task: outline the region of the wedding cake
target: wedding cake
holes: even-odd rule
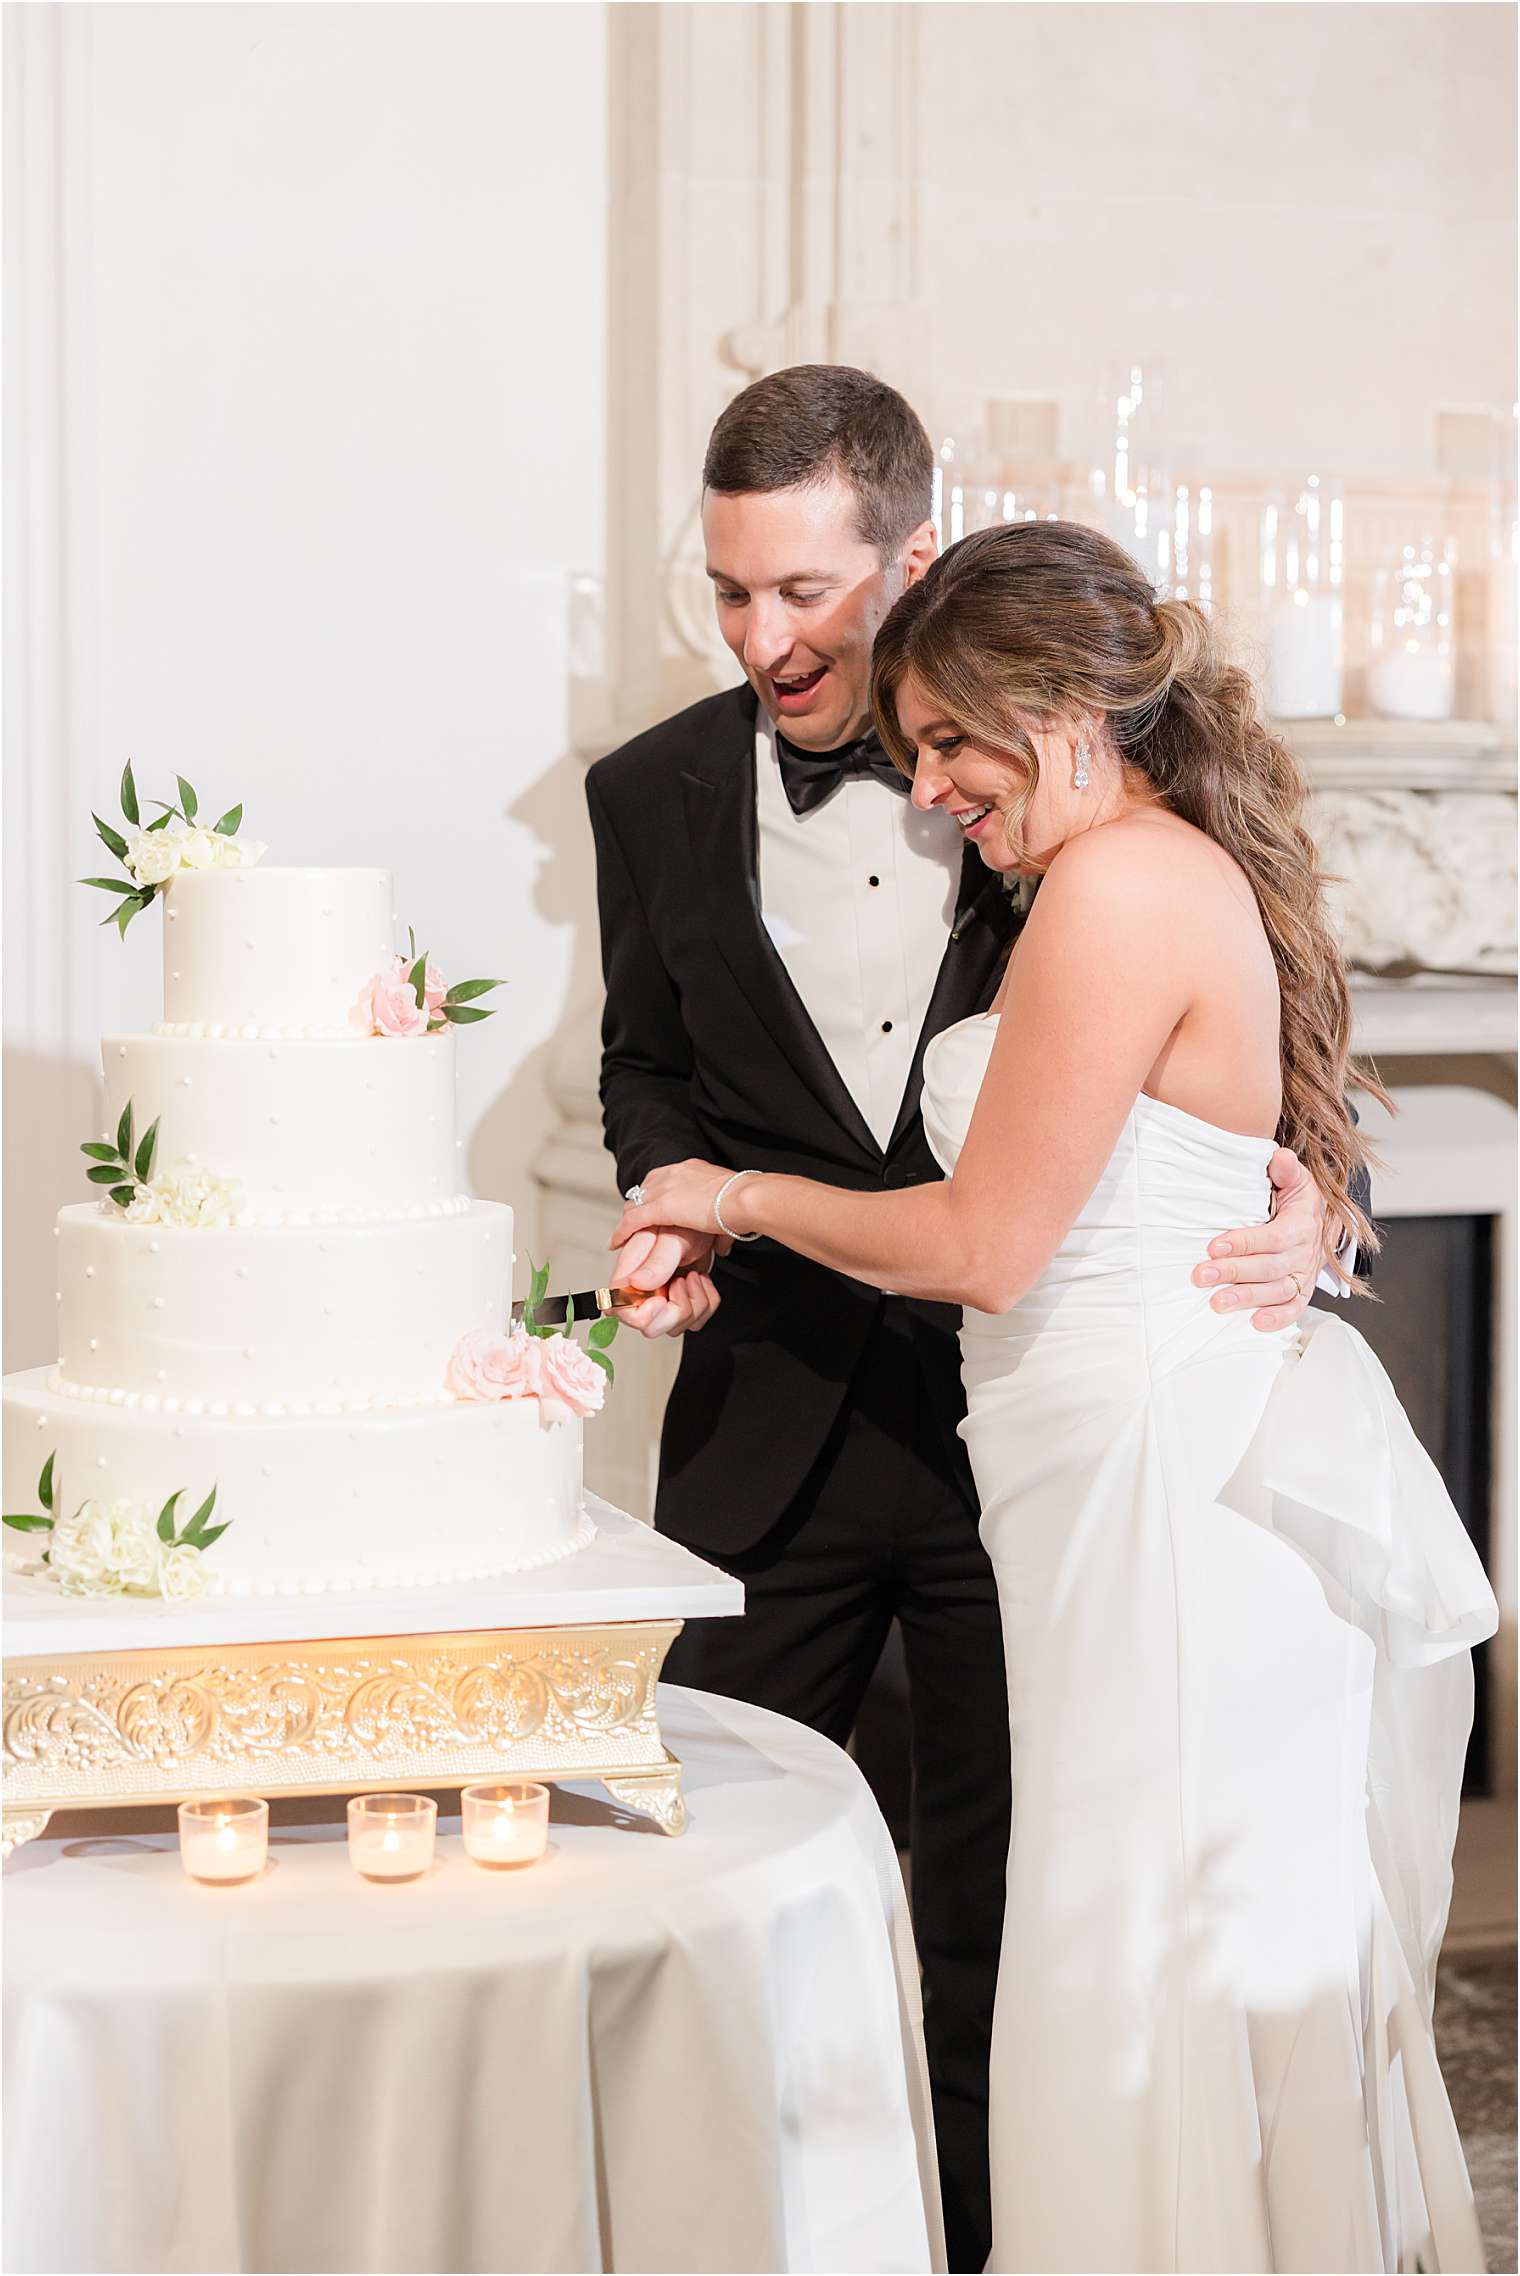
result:
[[[153,1032],[103,1040],[107,1131],[85,1147],[92,1198],[62,1209],[57,1226],[58,1362],[5,1381],[4,1505],[11,1557],[69,1592],[254,1595],[428,1584],[518,1571],[574,1552],[592,1533],[581,1496],[582,1419],[599,1407],[609,1365],[568,1337],[509,1325],[514,1223],[509,1206],[470,1198],[454,1109],[456,1028],[487,1014],[474,1000],[496,982],[445,983],[427,958],[396,954],[391,875],[380,869],[262,868],[225,818],[221,838],[196,824],[193,792],[171,820],[126,839],[97,822],[127,876],[88,881],[120,894],[120,927],[156,898],[163,909],[164,1019]],[[122,804],[137,821],[129,773]]]

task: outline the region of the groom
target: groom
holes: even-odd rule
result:
[[[989,1002],[1019,920],[1016,906],[943,814],[918,814],[870,727],[871,642],[896,598],[934,559],[931,446],[911,406],[881,380],[848,367],[804,366],[766,376],[739,395],[715,425],[703,469],[703,525],[718,622],[746,683],[698,703],[595,764],[588,774],[607,994],[601,1091],[607,1135],[625,1190],[658,1166],[693,1156],[871,1191],[937,1178],[918,1112],[924,1045]],[[912,1714],[912,1887],[951,2270],[981,2270],[990,2248],[985,2099],[1010,1812],[1006,1685],[997,1600],[958,1424],[964,1415],[955,1308],[882,1294],[768,1243],[736,1245],[716,1262],[708,1240],[639,1234],[621,1253],[618,1279],[665,1293],[620,1316],[647,1334],[688,1334],[665,1418],[655,1519],[660,1529],[744,1579],[744,1619],[689,1624],[666,1662],[670,1679],[757,1702],[846,1742],[894,1618],[903,1638]],[[1258,1324],[1282,1326],[1301,1310],[1318,1260],[1321,1208],[1297,1163],[1277,1156],[1278,1213],[1199,1265],[1218,1302],[1271,1307]]]

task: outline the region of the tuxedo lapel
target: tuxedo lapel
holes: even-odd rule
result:
[[[826,1115],[876,1164],[882,1153],[807,1011],[763,923],[759,904],[754,739],[757,698],[746,688],[734,707],[735,734],[715,738],[712,752],[682,769],[681,786],[699,893],[715,947],[785,1059],[802,1074]]]
[[[924,1054],[930,1040],[945,1028],[985,1008],[1001,954],[1017,927],[1018,916],[997,874],[987,869],[973,844],[964,849],[956,912],[926,1014],[889,1146],[888,1157],[913,1127],[919,1114]]]

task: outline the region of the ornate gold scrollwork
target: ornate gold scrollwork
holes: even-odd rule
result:
[[[680,1781],[660,1746],[655,1708],[655,1680],[676,1624],[650,1622],[607,1629],[568,1629],[327,1643],[302,1656],[270,1657],[268,1646],[220,1647],[214,1657],[182,1649],[13,1667],[6,1678],[3,1729],[7,1808],[22,1812],[39,1800],[126,1801],[167,1787],[204,1788],[208,1775],[267,1791],[370,1776],[403,1756],[414,1778],[423,1762],[445,1783],[490,1749],[532,1749],[539,1775],[654,1771],[658,1784],[638,1806],[675,1831]]]

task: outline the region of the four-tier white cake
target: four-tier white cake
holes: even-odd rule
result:
[[[434,1583],[520,1570],[569,1553],[591,1534],[581,1497],[582,1421],[531,1396],[457,1397],[447,1387],[456,1346],[507,1335],[513,1256],[511,1208],[470,1198],[454,1108],[456,1031],[447,1023],[416,1035],[359,1031],[353,1005],[372,975],[396,973],[391,876],[381,869],[183,868],[164,885],[164,1022],[152,1033],[103,1041],[108,1131],[131,1109],[134,1141],[156,1123],[160,1186],[67,1207],[58,1219],[58,1363],[5,1381],[4,1509],[33,1507],[40,1468],[52,1456],[54,1509],[124,1498],[153,1507],[179,1493],[188,1512],[215,1486],[222,1534],[201,1561],[206,1589],[235,1596]]]

